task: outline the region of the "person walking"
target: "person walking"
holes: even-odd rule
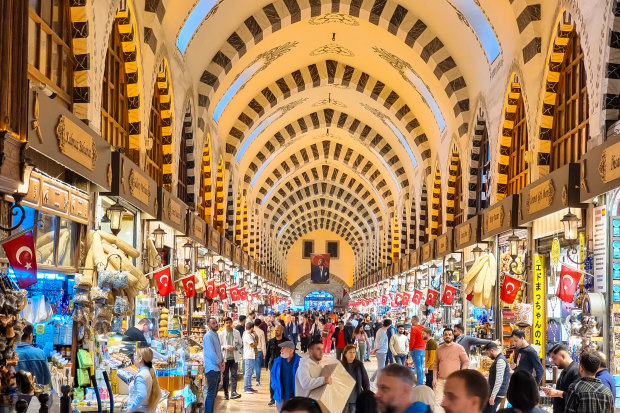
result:
[[[486,380],[482,374],[476,370],[463,369],[454,371],[447,377],[445,385],[445,396],[442,406],[446,413],[481,413],[489,397],[489,390]],[[460,347],[458,344],[454,343],[455,346]]]
[[[388,343],[390,342],[392,336],[396,334],[396,331],[390,320],[390,324],[388,327],[387,331],[387,335]],[[390,363],[394,363],[394,356],[389,348],[389,344],[388,346],[388,350],[386,358],[386,364]]]
[[[408,350],[410,345],[409,338],[405,333],[405,329],[403,325],[399,325],[397,329],[397,334],[393,335],[390,340],[389,348],[393,355],[397,364],[401,365],[405,365],[408,357]]]
[[[161,391],[152,365],[153,353],[149,347],[138,347],[134,354],[134,365],[139,369],[135,379],[130,386],[127,407],[127,412],[156,413],[161,395]]]
[[[446,381],[449,375],[454,372],[461,369],[467,369],[469,365],[469,360],[463,347],[455,343],[452,329],[448,327],[443,330],[444,343],[438,347],[433,368],[433,386],[435,393],[437,405],[441,405],[444,397],[444,389]],[[485,388],[487,387],[485,382]]]
[[[607,368],[607,361],[606,357],[602,352],[598,351],[597,354],[601,362],[600,365],[598,372],[597,370],[596,378],[600,379],[610,390],[615,401],[616,397],[616,388],[614,379],[609,372]]]
[[[308,343],[315,341],[320,341],[323,339],[321,338],[322,332],[322,325],[319,318],[313,316],[311,319],[310,335]]]
[[[374,347],[370,354],[376,354],[377,364],[377,369],[373,375],[370,381],[375,381],[378,375],[385,366],[386,364],[386,359],[388,351],[389,343],[387,335],[388,328],[391,326],[391,320],[386,318],[383,322],[382,326],[377,332],[375,338]]]
[[[349,397],[345,409],[345,413],[356,413],[356,401],[359,395],[364,391],[369,390],[370,387],[368,375],[364,365],[362,361],[356,358],[358,353],[356,347],[350,344],[345,347],[342,357],[341,363],[345,369],[355,381],[355,385]]]
[[[225,368],[225,364],[221,349],[221,344],[217,332],[219,328],[217,319],[211,317],[208,321],[209,330],[203,339],[203,354],[205,375],[207,382],[207,393],[205,397],[205,413],[212,413],[214,409],[214,404],[220,380],[221,374]]]
[[[266,339],[263,331],[260,327],[263,321],[257,318],[254,324],[255,328],[254,328],[253,332],[256,336],[257,342],[255,363],[254,366],[254,371],[256,378],[256,386],[259,387],[261,386],[260,380],[261,378],[261,372],[263,365],[264,360],[264,356],[266,353]]]
[[[455,339],[454,341],[464,347],[466,353],[469,357],[470,351],[472,346],[477,345],[486,345],[494,341],[491,340],[483,339],[476,337],[464,334],[464,328],[462,324],[456,324],[453,329]]]
[[[581,378],[570,385],[564,394],[565,398],[565,413],[612,413],[614,410],[614,400],[610,389],[597,378],[596,374],[600,366],[600,360],[595,352],[584,352],[580,355],[579,362],[579,373]]]
[[[361,361],[366,361],[365,357],[369,347],[370,347],[370,343],[369,338],[362,324],[358,324],[358,327],[355,328],[353,335],[353,339],[357,346],[357,353],[356,358]]]
[[[336,354],[336,359],[341,360],[344,348],[348,345],[353,343],[353,339],[350,331],[345,328],[343,321],[339,321],[338,326],[335,330],[332,340],[335,342]]]
[[[31,372],[35,379],[37,384],[42,385],[46,385],[51,384],[51,375],[45,352],[32,344],[34,339],[34,328],[32,324],[27,323],[22,332],[21,341],[17,346],[15,350],[18,356],[18,363],[16,367],[16,371],[22,370]]]
[[[374,339],[374,335],[375,331],[374,328],[374,324],[370,316],[371,315],[365,315],[365,319],[362,324],[365,332],[368,339],[368,345],[366,346],[366,350],[363,361],[370,361],[370,351],[373,345]]]
[[[493,342],[486,344],[485,351],[488,357],[493,360],[493,362],[489,370],[488,383],[490,390],[490,396],[486,404],[484,411],[484,413],[495,413],[502,400],[506,395],[510,378],[510,368],[506,358],[502,353],[500,348]]]
[[[571,354],[568,348],[561,344],[557,344],[550,351],[550,355],[552,363],[562,370],[556,384],[555,389],[549,386],[543,387],[543,390],[547,396],[553,398],[553,413],[563,413],[565,410],[565,401],[564,394],[572,383],[576,382],[580,378],[579,371],[579,365],[572,360]]]
[[[419,317],[414,315],[411,319],[412,328],[411,326],[409,345],[409,350],[413,361],[418,385],[422,385],[424,382],[424,375],[423,371],[425,362],[425,355],[426,341],[424,338],[422,333],[423,327],[419,322]]]
[[[300,348],[303,353],[306,353],[310,338],[310,332],[312,324],[307,316],[303,316],[303,319],[300,330]]]
[[[284,327],[279,324],[274,328],[274,337],[269,340],[267,344],[267,351],[265,357],[265,365],[270,372],[272,369],[274,360],[281,354],[281,350],[279,345],[289,340],[283,335]],[[272,406],[275,405],[274,394],[274,390],[270,384],[270,401],[268,406]]]
[[[513,347],[515,347],[514,361],[509,365],[514,372],[523,370],[531,374],[535,371],[535,376],[538,386],[541,383],[544,371],[537,351],[529,344],[525,338],[525,331],[518,329],[516,329],[511,332],[510,340]]]
[[[288,338],[295,344],[295,347],[297,344],[297,327],[295,317],[292,315],[287,315],[285,318],[285,333]]]
[[[301,358],[295,351],[295,347],[293,341],[286,341],[278,345],[280,352],[280,356],[275,358],[270,374],[270,386],[273,391],[273,397],[277,406],[278,412],[280,412],[284,403],[295,396],[295,376],[298,369]]]
[[[237,399],[241,397],[237,392],[238,368],[238,364],[240,360],[240,352],[243,346],[242,339],[238,331],[232,325],[232,318],[228,317],[224,321],[224,328],[219,335],[220,343],[225,365],[223,376],[223,387],[226,401],[229,399],[229,382],[232,391],[230,395],[230,399]]]
[[[378,410],[382,412],[399,413],[427,413],[429,409],[428,405],[419,401],[412,403],[412,399],[411,390],[414,384],[414,378],[410,369],[404,366],[396,364],[390,364],[381,371],[377,380],[377,390],[375,395],[377,403]]]
[[[321,337],[323,341],[323,348],[324,354],[331,354],[332,341],[332,337],[335,331],[335,327],[330,317],[326,317],[325,322],[322,327]]]
[[[425,347],[424,366],[425,380],[425,384],[433,390],[433,372],[435,359],[436,355],[437,345],[436,341],[432,337],[432,330],[428,327],[424,327],[422,330],[422,336],[426,343]]]
[[[324,343],[320,341],[316,341],[309,344],[308,357],[301,358],[295,377],[295,396],[308,397],[311,391],[325,384],[331,384],[332,380],[331,376],[322,376],[322,372],[323,366],[321,362],[324,352]]]
[[[538,407],[540,399],[540,393],[535,379],[531,373],[522,370],[513,373],[508,386],[506,398],[512,407],[498,410],[497,413],[544,413],[546,412]]]
[[[253,333],[254,327],[254,322],[248,321],[246,324],[246,329],[242,337],[243,345],[244,381],[244,393],[257,393],[257,390],[252,388],[252,377],[255,364],[257,343]]]

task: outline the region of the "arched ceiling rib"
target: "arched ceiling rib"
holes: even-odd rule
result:
[[[343,217],[334,218],[331,210],[322,215],[312,216],[308,215],[293,222],[295,230],[288,228],[279,241],[278,246],[285,255],[292,245],[300,238],[312,231],[319,229],[329,230],[343,237],[355,251],[362,252],[364,243],[363,239],[360,234],[356,234],[354,230],[349,229],[347,220]],[[327,216],[328,213],[332,213],[331,217]]]

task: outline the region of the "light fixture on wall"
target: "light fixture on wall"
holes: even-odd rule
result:
[[[569,244],[569,249],[567,252],[566,257],[573,263],[577,265],[581,265],[585,263],[589,257],[587,246],[588,242],[587,241],[584,253],[584,260],[580,262],[579,258],[573,260],[572,256],[578,255],[579,251],[578,249],[579,241],[578,243],[579,235],[579,218],[571,212],[570,207],[568,211],[561,220],[564,228],[564,238]]]
[[[516,261],[519,255],[519,251],[522,247],[523,241],[517,236],[513,230],[512,234],[508,238],[510,259],[511,259],[509,266],[511,273],[515,275],[523,275],[525,267],[523,262],[521,264],[521,270],[519,270],[519,263]]]
[[[22,163],[23,167],[23,179],[17,189],[12,195],[14,201],[10,208],[8,215],[13,223],[13,219],[19,214],[21,214],[18,222],[9,227],[0,226],[0,230],[10,232],[20,227],[26,218],[26,212],[24,208],[21,204],[22,199],[29,193],[30,178],[35,166],[32,166],[27,159]],[[0,143],[4,143],[1,139]]]
[[[117,200],[115,204],[111,205],[107,210],[107,214],[109,218],[110,229],[113,234],[116,235],[120,232],[122,221],[123,214],[126,210]]]

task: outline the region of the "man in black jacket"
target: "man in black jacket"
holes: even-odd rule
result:
[[[266,344],[265,365],[270,372],[272,367],[275,359],[280,356],[280,349],[279,345],[287,341],[289,341],[288,338],[283,335],[284,328],[281,324],[277,324],[275,328],[275,337],[270,339]],[[275,405],[274,392],[270,384],[270,401],[268,405],[271,406]]]
[[[548,386],[543,388],[543,390],[547,396],[553,398],[553,413],[563,413],[565,410],[565,398],[564,396],[570,385],[580,379],[579,366],[572,358],[569,349],[565,346],[561,344],[556,344],[550,351],[550,356],[553,363],[562,370],[558,379],[555,390]]]
[[[515,348],[515,355],[514,359],[516,362],[511,363],[510,367],[512,368],[514,372],[523,370],[531,374],[535,371],[535,376],[538,386],[540,386],[544,370],[537,351],[529,344],[525,338],[525,331],[518,329],[512,331],[510,339],[512,344]]]
[[[502,400],[506,395],[509,383],[510,375],[510,369],[507,360],[496,343],[491,342],[486,345],[485,350],[488,357],[494,360],[489,370],[488,382],[490,389],[490,397],[483,412],[486,413],[495,413]]]

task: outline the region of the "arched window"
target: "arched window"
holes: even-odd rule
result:
[[[523,97],[520,92],[516,104],[516,111],[514,115],[514,126],[512,129],[509,159],[508,190],[507,195],[519,194],[517,193],[528,184],[528,166],[525,157],[525,153],[528,149],[528,136],[526,118],[526,112]]]
[[[163,186],[163,175],[162,171],[163,159],[162,115],[161,117],[160,94],[160,90],[157,82],[156,81],[154,88],[150,113],[150,118],[148,136],[152,144],[151,148],[147,150],[146,168],[149,176],[157,182],[158,186]]]
[[[557,93],[551,140],[551,160],[550,169],[554,170],[570,162],[577,162],[586,151],[589,134],[589,115],[588,98],[586,84],[586,73],[584,63],[584,56],[579,37],[573,28],[568,35],[568,43],[565,48],[564,58],[561,64],[559,81],[557,87]]]
[[[480,149],[478,165],[476,203],[476,211],[479,212],[488,207],[488,199],[489,183],[491,159],[490,150],[489,139],[486,126],[484,127],[480,139]]]
[[[30,0],[29,25],[29,44],[20,47],[28,47],[28,73],[30,78],[50,86],[70,110],[72,105],[73,65],[73,60],[71,40],[71,24],[69,4],[67,0]]]
[[[136,163],[139,163],[139,151],[130,149],[129,146],[129,114],[127,88],[127,80],[125,70],[124,53],[117,21],[115,21],[110,36],[106,57],[103,84],[101,113],[102,119],[101,130],[101,134],[111,145],[126,149],[126,155]]]

